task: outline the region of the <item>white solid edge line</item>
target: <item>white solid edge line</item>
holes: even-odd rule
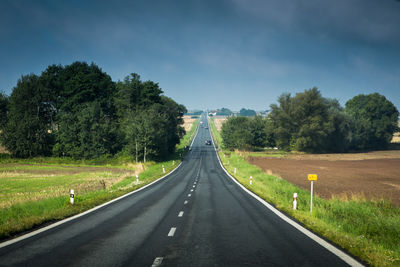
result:
[[[338,257],[351,266],[364,266],[359,262],[355,259],[341,250],[337,248],[323,239],[302,226],[278,210],[270,204],[261,198],[257,195],[246,188],[241,184],[233,177],[229,173],[224,167],[220,159],[217,151],[215,146],[213,138],[211,138],[213,143],[214,149],[221,167],[228,176],[239,186],[246,192],[260,202],[274,213],[283,220],[288,223],[307,236]],[[211,131],[209,126],[209,131],[211,136]]]
[[[201,118],[200,116],[199,123],[197,126],[196,133],[193,139],[189,148],[191,150],[193,144],[195,139],[196,139],[198,132],[198,131],[200,127],[199,127],[201,119]]]
[[[169,173],[146,185],[134,191],[128,193],[110,201],[102,204],[77,215],[73,216],[57,222],[47,226],[31,232],[16,238],[0,243],[0,248],[2,248],[15,243],[36,235],[68,222],[88,214],[97,210],[105,206],[112,204],[112,203],[129,196],[138,192],[152,185],[165,178],[173,173],[181,166],[182,162],[176,167],[176,168]]]
[[[176,229],[176,227],[172,227],[169,232],[168,235],[168,237],[173,237],[175,233]]]

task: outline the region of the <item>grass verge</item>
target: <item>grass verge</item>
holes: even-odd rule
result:
[[[310,192],[302,189],[280,178],[265,173],[258,167],[250,164],[238,153],[220,149],[218,153],[223,164],[229,173],[247,188],[277,208],[300,222],[307,228],[336,244],[365,262],[374,266],[400,266],[400,208],[393,206],[390,202],[382,200],[377,202],[353,199],[346,201],[339,199],[333,199],[327,200],[315,197],[313,201],[313,214],[310,213]],[[215,141],[221,144],[221,138],[212,120],[209,120]],[[294,211],[292,207],[292,197],[294,192],[298,193],[298,210]],[[249,184],[249,176],[253,176],[253,185]],[[237,170],[235,175],[234,168]]]
[[[180,162],[195,135],[199,119],[197,120],[182,139],[171,159],[164,162],[148,162],[144,164],[137,164],[121,158],[107,160],[103,159],[95,161],[78,161],[66,158],[49,158],[15,159],[8,156],[0,157],[0,208],[0,230],[0,240],[8,239],[27,231],[41,226],[82,212],[142,187],[163,176],[163,166],[167,174],[171,172]],[[74,205],[69,204],[69,189],[75,189],[75,201]],[[139,174],[139,182],[136,181],[136,174]]]

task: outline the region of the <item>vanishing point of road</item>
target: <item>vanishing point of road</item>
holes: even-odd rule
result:
[[[225,173],[220,164],[213,146],[204,144],[206,140],[211,140],[206,118],[202,116],[203,126],[199,128],[191,149],[180,166],[171,174],[148,187],[87,214],[17,242],[5,246],[0,244],[0,266],[194,266],[345,266],[359,264],[351,258],[346,262],[294,227],[245,191]]]

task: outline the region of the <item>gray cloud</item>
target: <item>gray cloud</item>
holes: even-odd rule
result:
[[[260,0],[252,0],[248,1],[238,0],[233,0],[239,10],[250,14],[265,22],[268,27],[275,27],[280,30],[294,31],[298,33],[314,34],[322,38],[332,38],[342,40],[348,40],[380,44],[400,44],[400,33],[399,29],[400,21],[400,2],[393,0],[340,0],[332,1],[310,0],[300,0],[296,1],[288,0],[272,0],[268,1]]]

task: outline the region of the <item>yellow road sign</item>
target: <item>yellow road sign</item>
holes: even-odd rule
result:
[[[317,179],[317,175],[315,174],[308,174],[308,180],[312,181],[316,181]]]

